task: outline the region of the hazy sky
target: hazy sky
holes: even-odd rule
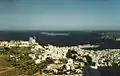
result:
[[[119,30],[120,28],[120,1],[118,0],[0,0],[0,30],[10,30],[15,29],[24,30],[28,29],[33,30]]]

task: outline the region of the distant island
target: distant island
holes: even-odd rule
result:
[[[57,35],[62,36],[69,36],[69,34],[67,33],[60,33],[48,32],[41,32],[40,34],[46,35],[49,36],[59,36]]]

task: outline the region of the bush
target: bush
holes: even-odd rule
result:
[[[59,59],[59,61],[63,63],[67,63],[69,61],[66,59]]]
[[[86,56],[85,56],[87,60],[87,64],[90,65],[92,65],[92,58],[88,55]]]
[[[46,57],[46,62],[47,64],[51,64],[55,62],[54,61],[53,59],[48,57],[47,59]]]

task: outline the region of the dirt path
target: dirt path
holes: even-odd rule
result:
[[[14,71],[15,71],[15,67],[5,67],[7,68],[0,69],[0,76],[5,76],[3,75],[5,72]]]

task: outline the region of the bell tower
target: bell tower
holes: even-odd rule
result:
[[[35,36],[33,37],[29,37],[29,41],[31,44],[35,44],[36,42],[36,37]]]

